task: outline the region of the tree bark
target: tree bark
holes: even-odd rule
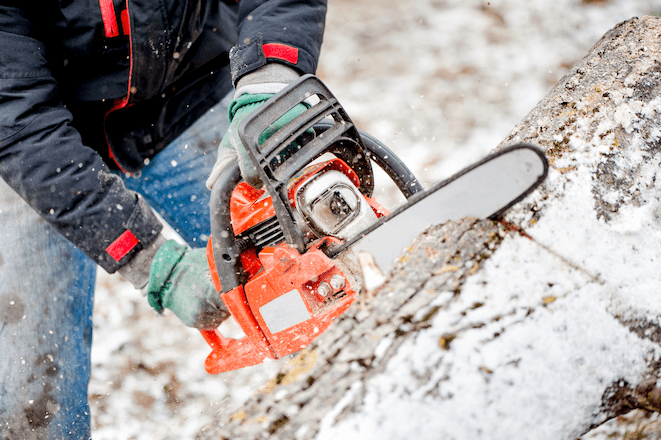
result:
[[[661,360],[661,269],[661,179],[657,179],[661,161],[661,18],[643,17],[624,22],[607,33],[510,134],[501,146],[525,141],[544,148],[552,166],[547,181],[498,222],[468,219],[437,226],[421,234],[396,264],[386,285],[368,298],[362,298],[325,333],[290,362],[275,379],[233,415],[221,417],[198,435],[203,439],[328,439],[332,438],[445,439],[575,439],[604,421],[635,408],[661,410],[659,367]]]

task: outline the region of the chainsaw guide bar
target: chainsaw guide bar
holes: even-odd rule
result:
[[[505,148],[487,157],[429,189],[409,199],[407,203],[340,246],[330,251],[328,255],[333,258],[342,253],[359,264],[359,255],[365,253],[370,255],[381,272],[385,274],[393,262],[418,234],[430,227],[463,217],[494,218],[522,199],[537,187],[547,176],[548,164],[542,150],[524,143]]]

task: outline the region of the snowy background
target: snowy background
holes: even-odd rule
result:
[[[492,150],[567,71],[608,29],[633,16],[661,13],[661,0],[504,0],[500,1],[420,0],[405,2],[390,0],[330,0],[327,30],[318,73],[343,104],[357,124],[389,145],[426,184],[442,179]],[[239,408],[242,402],[267,384],[282,363],[276,361],[240,371],[210,377],[202,367],[209,350],[199,333],[183,327],[171,314],[157,317],[137,291],[119,277],[99,273],[94,319],[93,374],[89,389],[95,439],[190,439],[209,422],[225,419]],[[655,418],[637,411],[587,435],[584,439],[629,438],[656,425]]]

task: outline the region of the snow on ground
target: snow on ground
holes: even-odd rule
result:
[[[381,139],[400,155],[425,184],[441,179],[487,153],[496,146],[561,77],[610,27],[633,16],[661,12],[661,0],[558,0],[551,2],[543,0],[418,0],[414,2],[353,0],[329,0],[329,16],[319,73],[359,126]],[[207,422],[233,413],[246,398],[265,385],[281,363],[277,362],[210,377],[202,366],[209,349],[198,333],[184,327],[170,314],[156,316],[143,297],[119,277],[99,273],[94,320],[93,366],[90,397],[95,439],[192,439]],[[647,419],[637,412],[583,437],[589,439],[625,438],[625,432],[658,425],[656,418]]]

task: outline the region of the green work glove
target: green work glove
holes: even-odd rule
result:
[[[206,184],[210,190],[215,181],[234,160],[238,160],[242,178],[250,185],[257,188],[262,186],[257,170],[251,160],[238,134],[238,128],[242,121],[251,113],[270,98],[274,94],[244,94],[231,101],[229,108],[229,115],[230,125],[220,144],[216,163]],[[303,104],[298,104],[273,124],[262,134],[258,140],[260,144],[266,140],[274,133],[303,112],[307,107]]]
[[[214,329],[230,315],[225,308],[211,280],[205,248],[191,249],[179,244],[173,240],[169,240],[162,245],[155,255],[151,264],[148,288],[148,303],[160,313],[166,308],[170,309],[186,326],[202,329]]]

